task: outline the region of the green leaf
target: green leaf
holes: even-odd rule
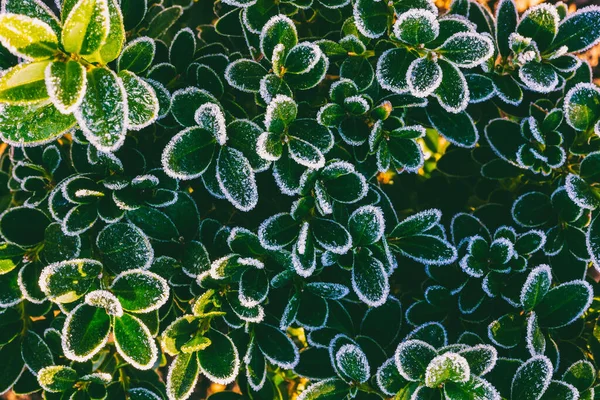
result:
[[[352,268],[352,286],[355,293],[362,302],[372,307],[379,307],[385,303],[389,294],[390,286],[386,271],[382,262],[376,258],[363,252],[355,255]]]
[[[205,90],[199,89],[195,87],[189,87],[175,91],[172,96],[171,109],[173,116],[178,123],[183,126],[188,127],[197,126],[196,118],[195,118],[199,108],[208,103],[213,103],[209,110],[218,103],[218,100],[211,94]]]
[[[0,232],[4,239],[9,242],[24,247],[30,247],[36,245],[44,240],[44,232],[50,221],[46,214],[38,209],[24,206],[9,209],[0,216]],[[27,224],[23,224],[23,221],[27,221]]]
[[[494,347],[490,345],[481,344],[459,351],[458,354],[467,360],[472,375],[482,376],[491,371],[494,367],[497,361],[498,353]]]
[[[382,210],[380,208],[371,206],[362,206],[354,211],[350,216],[348,223],[348,229],[352,237],[352,241],[355,246],[364,246],[372,244],[380,240],[383,236],[385,229],[385,222]]]
[[[150,267],[154,256],[154,252],[150,243],[143,231],[134,225],[125,223],[113,223],[105,227],[98,235],[96,241],[96,245],[104,262],[104,265],[114,273],[118,273],[134,269],[146,269]]]
[[[512,216],[516,223],[525,227],[535,227],[540,226],[548,222],[552,215],[553,210],[550,197],[540,192],[529,192],[516,199],[512,208]]]
[[[245,92],[254,93],[259,92],[262,78],[267,75],[267,70],[260,64],[252,60],[241,59],[233,62],[228,65],[225,71],[225,78],[229,85],[236,89]]]
[[[148,24],[148,29],[146,35],[152,38],[157,38],[164,34],[176,22],[183,13],[183,8],[178,5],[174,5],[163,9],[157,14],[152,19]]]
[[[193,60],[196,49],[196,41],[194,32],[189,28],[183,28],[176,33],[169,48],[169,60],[176,68],[180,73],[186,70]]]
[[[14,269],[19,263],[20,259],[24,255],[26,250],[16,245],[9,243],[0,243],[0,275],[6,274]]]
[[[91,55],[100,49],[106,42],[108,36],[110,25],[110,14],[107,0],[78,0],[71,9],[63,24],[62,35],[62,43],[66,52],[84,55]]]
[[[457,114],[450,114],[442,107],[436,104],[430,104],[426,109],[428,118],[434,128],[449,141],[453,144],[462,147],[470,148],[474,147],[479,139],[479,134],[474,122],[470,115],[464,111]]]
[[[178,400],[182,400],[186,399],[192,394],[197,382],[199,374],[199,367],[197,353],[181,353],[173,360],[169,368],[167,379],[167,392],[170,398]]]
[[[264,124],[269,132],[278,133],[282,133],[286,127],[292,123],[296,118],[298,110],[298,107],[296,103],[292,98],[282,95],[277,95],[269,104],[266,111]]]
[[[169,286],[166,280],[154,273],[138,269],[125,271],[116,276],[110,287],[111,292],[118,298],[124,310],[136,313],[145,313],[156,310],[163,306],[167,301],[169,297]]]
[[[464,383],[458,383],[450,382],[444,385],[444,393],[447,399],[467,399],[471,398],[492,399],[500,398],[498,391],[488,381],[476,376],[471,376],[471,379]]]
[[[44,72],[49,63],[48,61],[41,61],[37,62],[27,63],[20,64],[8,70],[0,79],[0,100],[4,103],[19,105],[25,105],[39,102],[48,98],[49,94],[46,88]]]
[[[268,324],[263,323],[255,326],[254,331],[256,343],[268,361],[275,365],[285,369],[292,369],[298,364],[299,358],[299,353],[297,347],[288,336],[277,328]]]
[[[213,382],[226,385],[234,381],[239,371],[240,362],[237,348],[231,338],[216,330],[211,328],[205,335],[212,343],[205,349],[198,352],[198,360],[200,368],[203,374]]]
[[[404,219],[393,229],[389,236],[392,237],[405,237],[423,233],[431,229],[439,223],[442,215],[440,211],[436,209],[431,209],[429,210],[422,211]]]
[[[46,70],[46,83],[47,92],[54,106],[63,114],[71,114],[81,103],[85,94],[86,80],[86,74],[85,67],[77,61],[70,60],[66,62],[55,61],[49,64]]]
[[[395,247],[399,253],[418,262],[426,264],[441,265],[449,264],[456,260],[457,254],[456,248],[448,242],[436,236],[425,234],[417,235],[405,237],[398,239],[393,242]]]
[[[74,114],[86,138],[100,151],[109,152],[117,150],[125,141],[127,116],[126,91],[114,72],[105,68],[94,68],[87,72],[87,85],[84,97],[80,106]],[[83,2],[95,0],[79,0]]]
[[[437,356],[437,351],[429,344],[420,340],[411,339],[403,342],[397,347],[394,358],[397,369],[402,377],[409,381],[422,381],[425,377],[428,366],[433,359]]]
[[[571,384],[581,392],[585,391],[591,387],[595,381],[596,375],[596,370],[590,362],[586,360],[579,360],[569,366],[562,376],[562,380],[566,383]]]
[[[24,336],[21,345],[21,354],[25,364],[33,374],[38,374],[38,371],[46,367],[53,365],[54,363],[53,357],[50,348],[38,334],[30,330],[28,330]]]
[[[573,322],[583,314],[588,308],[591,303],[593,296],[593,290],[590,284],[585,281],[578,281],[576,280],[559,285],[549,290],[543,300],[539,303],[535,309],[540,321],[540,326],[554,328],[564,326]]]
[[[322,55],[322,51],[317,45],[307,42],[303,42],[293,47],[286,56],[284,63],[285,73],[302,74],[307,72],[314,68],[317,64]]]
[[[37,376],[37,380],[40,386],[45,390],[49,392],[63,392],[72,388],[78,379],[78,373],[73,369],[67,366],[59,365],[50,365],[40,370]]]
[[[483,63],[493,55],[494,50],[494,46],[490,38],[486,36],[471,32],[460,32],[453,35],[444,42],[437,50],[444,58],[457,66],[464,68],[472,68]]]
[[[344,254],[348,252],[352,246],[352,239],[348,231],[342,225],[335,221],[322,218],[316,218],[311,221],[311,227],[312,233],[317,243],[324,249],[336,254]]]
[[[172,138],[163,151],[162,160],[162,164],[166,174],[173,178],[185,180],[194,179],[202,175],[208,168],[212,160],[216,145],[215,136],[210,132],[205,129],[197,127],[191,127],[180,132]]]
[[[335,358],[336,366],[341,375],[350,382],[363,383],[367,381],[371,375],[370,370],[370,366],[366,355],[361,348],[353,344],[344,344],[335,354]]]
[[[414,9],[401,14],[394,25],[394,35],[400,40],[411,45],[425,44],[435,39],[439,33],[439,24],[436,17],[431,11],[420,9]]]
[[[592,128],[596,122],[600,119],[600,90],[596,85],[589,83],[580,83],[573,87],[565,96],[565,102],[564,111],[567,123],[576,130],[581,131],[586,131]]]
[[[49,101],[38,104],[22,106],[12,105],[8,105],[0,106],[0,135],[3,141],[14,146],[35,146],[54,141],[69,131],[76,123],[75,118],[71,115],[62,115]]]
[[[407,79],[408,87],[412,95],[422,98],[431,95],[440,84],[442,79],[442,71],[437,62],[430,60],[424,57],[416,60],[411,63],[407,71]]]
[[[358,31],[368,38],[377,38],[383,35],[388,27],[388,22],[390,18],[390,13],[387,4],[374,0],[358,0],[353,3],[356,27]]]
[[[111,328],[111,320],[105,309],[83,303],[76,307],[71,313],[67,315],[62,332],[63,341],[62,345],[64,353],[67,358],[75,361],[82,362],[89,360],[101,350],[108,341]]]
[[[127,71],[121,71],[118,75],[122,83],[126,93],[128,114],[127,117],[127,129],[132,130],[139,130],[148,126],[157,119],[159,111],[159,104],[158,99],[151,85],[131,72]]]
[[[125,39],[125,30],[123,21],[123,17],[119,3],[115,0],[107,0],[109,13],[109,28],[107,37],[105,42],[96,54],[92,55],[90,59],[100,62],[105,65],[117,59],[121,53]]]
[[[434,93],[442,107],[449,113],[457,114],[465,110],[469,101],[469,94],[466,80],[460,70],[453,64],[444,60],[439,60],[438,63],[442,71],[442,81]]]
[[[576,400],[580,398],[580,394],[575,387],[571,386],[564,382],[560,381],[556,381],[552,380],[548,388],[544,393],[540,400]]]
[[[521,134],[520,127],[517,123],[501,118],[491,120],[485,128],[485,135],[494,153],[505,161],[518,166],[516,155],[519,147],[526,142]]]
[[[260,38],[260,48],[263,55],[268,59],[272,61],[274,60],[274,50],[282,45],[285,52],[289,52],[298,42],[298,36],[295,25],[292,20],[285,16],[280,14],[272,17],[264,26],[261,31]]]
[[[258,201],[258,190],[256,184],[254,172],[249,162],[246,158],[240,151],[228,146],[225,146],[220,149],[217,159],[216,170],[217,168],[217,179],[220,188],[227,199],[238,209],[242,211],[248,211],[254,208]]]
[[[124,312],[124,315],[115,317],[114,322],[114,332],[113,334],[116,348],[119,354],[130,364],[137,369],[146,370],[152,368],[158,359],[158,350],[154,340],[148,328],[137,318]]]
[[[553,367],[549,359],[544,356],[537,356],[531,358],[519,367],[515,374],[512,381],[511,394],[511,399],[518,400],[532,400],[539,399],[549,386],[553,371]]]
[[[383,88],[399,94],[406,93],[409,89],[407,79],[408,67],[418,58],[414,55],[403,48],[396,48],[387,50],[380,55],[377,62],[376,76],[379,84]]]
[[[117,61],[117,69],[120,71],[127,70],[137,74],[141,73],[147,70],[150,66],[155,57],[156,47],[154,40],[148,37],[144,36],[136,39],[128,43],[124,48]]]
[[[522,307],[526,311],[531,311],[540,303],[548,292],[552,281],[552,276],[550,267],[546,265],[541,265],[532,270],[529,274],[523,286],[520,298]]]
[[[518,16],[517,7],[514,0],[500,0],[497,6],[496,13],[496,30],[495,34],[498,47],[501,57],[506,58],[510,53],[509,36],[514,33],[517,27]]]
[[[561,21],[558,32],[551,46],[548,50],[556,50],[564,46],[568,47],[568,51],[574,53],[584,51],[594,46],[600,39],[600,9],[596,6],[588,6],[580,9]]]
[[[293,219],[291,215],[287,213],[280,213],[274,215],[263,221],[258,230],[258,236],[261,244],[264,248],[272,250],[278,250],[290,244],[298,237],[299,227],[299,223]]]
[[[488,336],[494,344],[503,348],[513,348],[520,342],[522,330],[521,329],[522,326],[521,319],[512,314],[505,314],[498,319],[490,323],[488,327]]]
[[[4,47],[17,56],[28,60],[39,59],[46,59],[55,55],[58,51],[58,42],[57,35],[49,25],[41,20],[24,15],[5,13],[0,16],[0,42]]]

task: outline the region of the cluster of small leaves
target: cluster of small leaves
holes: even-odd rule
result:
[[[600,7],[593,6],[570,13],[564,4],[538,4],[520,15],[513,0],[499,0],[492,11],[475,0],[454,0],[448,10],[439,10],[432,0],[162,0],[64,0],[51,4],[36,0],[2,0],[0,23],[0,136],[4,142],[0,165],[0,393],[41,394],[44,399],[84,399],[181,400],[205,397],[211,382],[230,389],[210,395],[210,400],[384,400],[594,400],[600,363],[600,306],[595,296],[600,278],[600,88],[593,83],[590,65],[576,55],[600,42]]]

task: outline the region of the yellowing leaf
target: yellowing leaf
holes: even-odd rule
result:
[[[49,58],[57,52],[58,40],[56,34],[49,25],[38,19],[20,15],[7,13],[0,15],[0,43],[15,55],[29,60]]]
[[[36,62],[18,65],[12,68],[4,75],[0,79],[0,101],[6,103],[22,105],[38,102],[48,97],[44,80],[44,73],[45,69],[49,63],[49,61]]]
[[[106,42],[108,36],[110,25],[110,17],[108,4],[107,0],[79,0],[72,9],[65,21],[62,33],[62,40],[65,51],[82,55],[91,55],[100,49]]]

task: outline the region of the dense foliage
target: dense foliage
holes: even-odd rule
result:
[[[0,173],[0,393],[42,394],[45,399],[127,399],[140,400],[206,398],[210,381],[230,389],[210,395],[211,400],[253,399],[540,400],[594,400],[600,357],[600,311],[595,295],[600,269],[600,90],[593,82],[590,66],[576,55],[600,42],[600,7],[592,6],[571,13],[563,3],[535,5],[520,16],[513,0],[499,0],[492,11],[474,0],[456,0],[442,13],[431,0],[162,0],[66,0],[49,5],[37,0],[2,0],[0,23],[0,135],[4,143]]]

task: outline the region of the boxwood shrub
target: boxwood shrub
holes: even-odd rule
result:
[[[578,55],[600,42],[600,6],[573,9],[562,3],[541,3],[520,14],[514,0],[499,0],[490,7],[474,0],[455,0],[442,11],[430,0],[55,0],[2,0],[0,19],[0,135],[3,141],[0,165],[0,391],[46,399],[219,400],[377,400],[594,400],[600,359],[600,309],[595,297],[600,273],[600,88],[594,84],[590,64]]]

